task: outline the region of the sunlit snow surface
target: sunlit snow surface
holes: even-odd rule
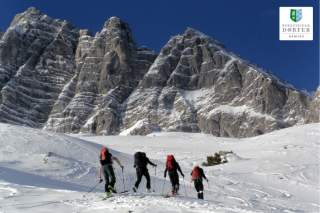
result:
[[[17,212],[95,212],[150,212],[154,213],[165,212],[304,212],[319,212],[319,194],[320,190],[319,179],[320,124],[312,124],[293,127],[257,137],[242,139],[219,138],[208,135],[181,133],[159,133],[146,136],[99,136],[77,135],[68,136],[44,131],[4,124],[0,124],[0,213]],[[145,180],[141,183],[138,194],[117,195],[102,202],[103,183],[93,193],[85,194],[97,182],[98,164],[98,154],[101,144],[106,144],[125,166],[124,177],[116,164],[117,191],[131,189],[135,178],[135,172],[133,166],[133,153],[138,150],[145,151],[151,160],[158,164],[157,170],[149,167],[154,193],[145,194]],[[208,154],[213,154],[221,150],[228,151],[233,150],[234,154],[228,156],[229,163],[212,167],[205,167],[205,172],[209,180],[209,184],[205,183],[205,201],[198,201],[189,176],[193,164],[203,162]],[[165,198],[161,195],[170,192],[170,184],[163,177],[163,173],[165,156],[170,153],[174,154],[186,176],[185,180],[180,179],[181,187],[179,196],[175,198]]]

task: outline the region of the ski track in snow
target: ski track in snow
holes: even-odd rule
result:
[[[220,138],[202,134],[178,133],[157,133],[146,136],[110,136],[66,135],[4,124],[0,124],[0,213],[19,212],[92,212],[96,213],[103,212],[150,212],[154,213],[165,212],[184,212],[189,213],[204,212],[319,212],[320,208],[319,193],[319,173],[320,124],[313,124],[298,126],[251,138],[240,139]],[[125,166],[124,177],[118,165],[114,164],[117,181],[116,187],[118,191],[131,189],[135,180],[135,171],[133,167],[133,153],[139,150],[145,151],[151,160],[158,164],[157,170],[149,167],[153,189],[156,193],[145,194],[145,180],[143,179],[137,194],[117,195],[103,201],[103,183],[92,193],[85,194],[97,181],[98,163],[97,157],[101,144],[108,146],[113,154],[118,157]],[[228,151],[232,150],[234,154],[228,157],[228,163],[211,167],[204,167],[209,183],[204,182],[205,190],[205,201],[198,200],[189,176],[192,164],[203,162],[207,155],[211,155],[221,150]],[[179,163],[185,175],[185,179],[180,178],[180,195],[176,197],[164,198],[162,194],[167,194],[170,190],[170,183],[163,178],[164,160],[168,153],[174,154]]]

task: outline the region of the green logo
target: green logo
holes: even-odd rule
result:
[[[302,18],[302,9],[291,9],[290,12],[290,19],[295,22],[299,22]]]

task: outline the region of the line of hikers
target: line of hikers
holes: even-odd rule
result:
[[[123,171],[124,166],[121,163],[118,158],[112,155],[106,147],[102,147],[100,151],[99,157],[101,166],[99,174],[99,183],[103,182],[102,173],[105,180],[105,191],[108,198],[112,193],[116,193],[115,188],[116,179],[113,167],[113,161],[116,161]],[[136,152],[134,155],[134,167],[136,170],[137,179],[134,185],[132,190],[136,193],[143,176],[145,177],[147,182],[146,185],[147,191],[150,192],[151,184],[150,175],[147,167],[148,163],[154,167],[157,167],[157,165],[151,162],[144,152]],[[166,165],[164,173],[165,179],[168,173],[170,181],[172,185],[172,195],[178,194],[179,188],[179,179],[178,170],[181,175],[184,179],[184,175],[178,163],[175,159],[173,155],[168,155],[166,161]],[[208,183],[208,180],[205,175],[203,169],[196,165],[195,165],[191,173],[191,179],[194,183],[194,186],[198,194],[198,199],[203,199],[203,192],[204,188],[203,183],[204,178]]]

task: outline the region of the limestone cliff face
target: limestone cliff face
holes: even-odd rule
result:
[[[310,123],[315,123],[320,121],[320,88],[319,86],[314,94],[313,99],[309,105],[309,110],[306,123],[307,122]]]
[[[119,133],[122,120],[122,105],[137,85],[147,71],[156,56],[155,53],[147,49],[138,48],[134,42],[128,25],[115,17],[111,17],[105,24],[102,30],[92,38],[86,31],[81,30],[78,47],[76,51],[76,74],[65,87],[62,94],[57,101],[45,127],[47,129],[51,129],[64,132],[72,132],[87,131],[95,133],[115,134]]]
[[[202,132],[225,137],[244,137],[257,135],[293,125],[319,121],[319,91],[312,97],[280,81],[274,76],[254,66],[225,49],[222,44],[196,30],[189,28],[182,34],[171,38],[158,55],[148,49],[137,46],[128,25],[117,17],[112,17],[106,21],[101,31],[92,36],[86,29],[78,30],[65,21],[50,18],[33,7],[16,16],[7,30],[0,38],[0,122],[5,122],[62,132],[89,132],[99,134],[117,134],[123,131],[127,134],[147,134],[153,131],[175,131]]]
[[[156,125],[164,131],[180,131],[203,132],[226,137],[244,137],[256,135],[297,124],[306,122],[305,117],[308,111],[311,98],[288,85],[282,83],[275,77],[262,71],[224,49],[220,43],[191,28],[186,30],[184,34],[174,37],[166,44],[138,87],[129,98],[124,119],[124,129],[135,124],[143,115],[147,117],[150,124]]]
[[[0,43],[0,88],[1,92],[0,99],[0,121],[31,126],[41,128],[46,122],[51,111],[53,105],[65,84],[71,79],[75,71],[75,64],[74,55],[79,35],[78,31],[67,22],[53,19],[33,8],[31,8],[21,14],[16,15],[10,26],[2,37]]]

